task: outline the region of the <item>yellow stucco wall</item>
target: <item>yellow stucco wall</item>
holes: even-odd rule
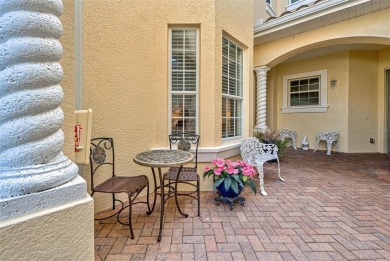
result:
[[[92,137],[114,137],[117,175],[132,175],[145,174],[152,178],[150,169],[136,165],[132,159],[137,153],[154,148],[168,147],[168,56],[169,28],[173,26],[194,27],[199,29],[199,133],[201,137],[200,147],[212,147],[221,145],[221,82],[222,62],[221,53],[223,32],[230,35],[240,43],[245,51],[245,93],[247,101],[253,86],[252,64],[253,44],[253,1],[207,1],[187,1],[184,6],[182,0],[153,1],[137,0],[128,5],[126,1],[106,1],[84,0],[83,5],[83,107],[93,109],[93,118]],[[108,208],[110,204],[110,196],[96,195],[95,200],[96,211]],[[89,182],[89,168],[85,168],[83,174]],[[245,106],[245,113],[250,115],[250,102]],[[209,190],[207,181],[202,186],[202,190]],[[244,124],[248,128],[252,125],[249,121]]]
[[[289,128],[297,131],[297,147],[301,147],[301,142],[304,136],[308,136],[309,146],[313,150],[315,147],[315,139],[317,132],[335,129],[341,133],[339,149],[342,151],[347,151],[348,137],[348,127],[346,123],[348,120],[348,71],[349,63],[348,52],[343,52],[330,55],[312,58],[290,63],[281,64],[276,67],[277,72],[276,77],[276,93],[277,97],[276,106],[276,113],[277,121],[276,129]],[[283,76],[287,75],[307,72],[319,70],[323,70],[326,69],[328,74],[328,81],[332,78],[337,79],[337,85],[334,89],[327,85],[328,106],[329,106],[327,113],[285,113],[281,112],[283,96]],[[326,150],[325,144],[321,142],[318,149]],[[268,112],[266,118],[270,121],[274,120]],[[271,101],[274,98],[270,97]]]
[[[263,22],[270,16],[266,10],[266,0],[254,0],[254,25],[260,19],[264,20],[263,21]]]
[[[64,154],[74,162],[74,137],[73,139],[74,131],[74,15],[74,10],[73,1],[65,0],[63,1],[64,9],[63,14],[59,17],[63,25],[63,34],[60,40],[63,47],[63,55],[60,61],[64,71],[64,76],[60,84],[64,92],[64,99],[61,105],[65,118],[62,128],[65,136],[65,143],[63,149]]]
[[[16,260],[20,261],[35,260],[79,260],[92,261],[94,258],[94,242],[93,201],[89,196],[83,199],[56,207],[49,208],[41,211],[4,221],[0,222],[0,260]]]
[[[382,97],[386,97],[385,75],[384,74],[386,69],[390,69],[390,47],[378,52],[378,116],[377,114],[378,120],[378,150],[381,152],[390,152],[390,148],[387,148],[386,143],[387,145],[387,136],[389,131],[388,126],[388,122],[390,119],[390,115],[386,115],[386,99]],[[389,103],[387,106],[390,106],[390,102],[390,101],[387,101]]]
[[[377,152],[378,148],[377,143],[372,144],[368,143],[371,137],[377,141],[378,133],[378,120],[377,116],[378,112],[378,69],[376,65],[378,61],[377,56],[377,52],[361,51],[351,51],[349,55],[350,57],[349,65],[350,71],[349,75],[348,120],[348,138],[348,152]]]

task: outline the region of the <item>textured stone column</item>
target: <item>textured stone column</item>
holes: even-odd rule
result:
[[[63,71],[59,61],[63,52],[59,39],[63,31],[62,24],[58,17],[61,15],[63,7],[61,0],[12,0],[0,2],[0,147],[0,199],[8,198],[42,191],[59,186],[75,178],[79,168],[62,153],[64,138],[61,128],[64,118],[60,105],[63,99],[63,90],[59,84],[63,76]]]
[[[64,29],[58,17],[62,14],[63,6],[61,0],[0,0],[0,247],[0,260],[94,260],[93,199],[87,194],[86,183],[78,174],[78,167],[62,153],[64,135],[61,129],[64,119],[63,111],[59,107],[63,99],[63,90],[59,84],[63,76],[63,71],[59,62],[63,51],[59,39]],[[66,120],[73,123],[73,118]],[[67,74],[73,74],[71,69]],[[69,11],[68,16],[74,15]]]
[[[256,100],[256,124],[254,128],[256,130],[262,132],[266,131],[268,128],[266,125],[266,102],[267,96],[266,98],[267,77],[267,73],[269,70],[269,68],[265,66],[263,66],[255,68],[256,78],[257,95]]]

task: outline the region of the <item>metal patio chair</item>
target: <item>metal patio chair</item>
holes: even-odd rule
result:
[[[188,214],[185,214],[181,209],[178,202],[178,196],[188,196],[193,198],[197,200],[198,206],[198,216],[200,216],[200,178],[197,172],[197,160],[198,148],[200,137],[201,136],[193,134],[187,133],[179,133],[177,134],[173,134],[169,136],[170,149],[176,149],[186,151],[190,151],[191,147],[194,146],[194,157],[195,161],[194,166],[190,167],[182,167],[179,175],[177,175],[180,167],[171,167],[163,176],[163,182],[165,187],[168,187],[168,191],[167,198],[175,197],[176,205],[181,215],[188,217]],[[178,191],[178,184],[186,184],[196,189],[187,193]],[[167,185],[164,181],[168,181]],[[192,195],[196,193],[196,196]]]
[[[91,196],[93,196],[95,192],[106,193],[112,194],[112,208],[114,211],[116,202],[121,202],[121,207],[117,212],[104,218],[94,219],[97,220],[103,220],[112,217],[116,215],[119,223],[123,225],[129,226],[131,239],[134,239],[134,234],[131,221],[132,207],[133,204],[143,203],[147,204],[148,208],[147,214],[150,214],[149,197],[149,181],[146,175],[128,176],[116,176],[114,161],[114,143],[112,138],[96,138],[91,140],[90,156],[91,178]],[[144,201],[133,202],[144,188],[147,188],[147,197],[146,202]],[[123,202],[115,197],[115,193],[127,193],[129,202],[125,207],[124,202]],[[108,179],[95,186],[94,180],[96,175],[102,175],[104,174],[109,175]],[[124,209],[129,208],[128,223],[122,222],[120,219],[120,215]]]

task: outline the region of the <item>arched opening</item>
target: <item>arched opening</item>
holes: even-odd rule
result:
[[[340,152],[387,152],[388,143],[387,126],[388,118],[386,94],[386,70],[390,65],[390,39],[378,37],[348,37],[330,39],[294,47],[284,46],[275,44],[274,56],[266,65],[271,69],[267,76],[267,126],[273,129],[289,128],[297,131],[299,140],[305,136],[309,137],[310,148],[314,148],[316,133],[323,131],[335,130],[340,131]]]

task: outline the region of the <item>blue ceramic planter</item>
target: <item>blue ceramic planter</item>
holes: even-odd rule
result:
[[[234,192],[235,191],[231,188],[230,187],[227,191],[226,188],[225,190],[224,183],[221,183],[217,188],[218,193],[222,196],[224,197],[235,198],[239,196],[243,190],[244,188],[240,186],[238,186],[238,193]]]

